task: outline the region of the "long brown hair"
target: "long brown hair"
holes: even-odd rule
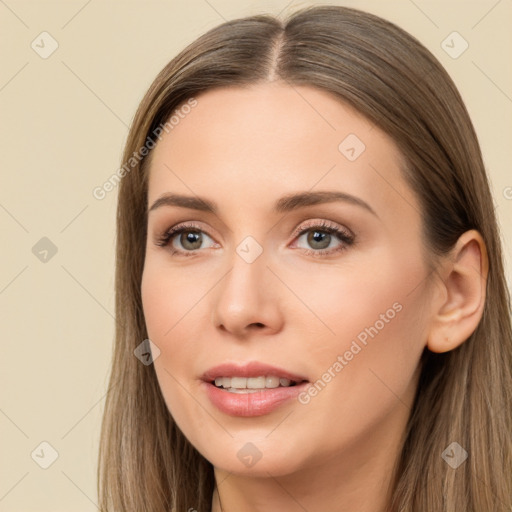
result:
[[[512,505],[512,333],[510,317],[510,297],[505,282],[500,239],[490,190],[476,134],[460,95],[446,71],[425,47],[397,26],[374,15],[340,6],[317,6],[299,10],[284,21],[266,14],[225,22],[197,39],[166,65],[153,82],[137,110],[126,143],[123,162],[129,161],[185,101],[215,87],[246,85],[280,79],[292,86],[311,85],[330,93],[354,107],[395,141],[405,160],[404,176],[420,200],[424,233],[431,255],[446,255],[461,234],[470,229],[479,230],[486,244],[489,260],[485,310],[476,331],[459,348],[439,355],[425,349],[419,384],[396,474],[389,510],[395,512],[511,511]],[[116,331],[112,367],[101,432],[98,473],[98,492],[101,511],[210,511],[214,481],[213,466],[198,453],[174,423],[161,394],[153,366],[141,364],[133,350],[147,337],[140,292],[146,241],[148,156],[139,159],[119,182],[116,261]],[[468,451],[468,460],[455,470],[442,459],[442,452],[454,441]]]

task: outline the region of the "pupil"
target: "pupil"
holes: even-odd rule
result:
[[[310,232],[310,233],[308,237],[308,243],[311,243],[315,248],[319,249],[323,249],[329,246],[330,238],[331,234],[324,233],[317,231],[313,231],[315,232]],[[316,243],[320,243],[320,246],[316,246],[313,244],[318,244]]]
[[[183,247],[193,250],[199,248],[201,244],[202,238],[201,234],[196,232],[187,232],[182,234],[182,242]],[[188,244],[192,245],[192,247],[191,248]],[[184,237],[183,239],[183,235],[185,235]],[[183,243],[184,240],[185,243]]]

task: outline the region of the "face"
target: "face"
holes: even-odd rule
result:
[[[295,87],[274,83],[243,88],[218,88],[196,97],[198,104],[163,136],[153,151],[148,184],[148,235],[142,285],[143,308],[149,337],[161,352],[153,363],[165,402],[177,425],[197,450],[217,468],[234,473],[286,475],[336,459],[350,461],[364,453],[370,454],[399,438],[406,423],[417,382],[419,359],[425,345],[428,327],[425,250],[422,243],[420,205],[402,177],[400,155],[392,140],[358,113],[325,92],[306,86]],[[189,197],[179,200],[169,194]]]

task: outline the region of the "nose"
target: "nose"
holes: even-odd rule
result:
[[[267,267],[268,261],[264,252],[250,263],[242,258],[238,253],[234,252],[230,269],[224,276],[216,287],[212,299],[212,320],[216,328],[229,333],[239,339],[246,339],[256,332],[263,334],[269,334],[277,332],[282,328],[283,316],[281,297],[282,285],[271,270]]]

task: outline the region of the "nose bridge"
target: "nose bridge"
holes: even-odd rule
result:
[[[277,302],[274,293],[268,293],[276,288],[268,281],[274,277],[267,267],[268,257],[261,244],[253,236],[247,236],[235,247],[229,262],[230,269],[219,284],[217,294],[214,303],[213,319],[217,327],[222,325],[229,331],[240,333],[251,324],[255,324],[276,327],[277,311]]]
[[[262,246],[251,237],[246,237],[235,249],[230,260],[230,265],[231,269],[226,276],[222,288],[222,297],[233,314],[238,309],[248,311],[258,304],[262,286],[266,279],[264,274],[269,272],[266,266],[267,258],[263,251]]]

